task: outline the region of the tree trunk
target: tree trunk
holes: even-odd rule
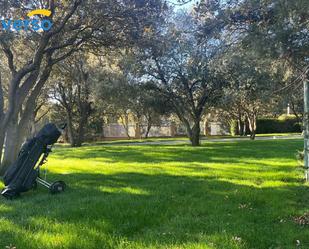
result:
[[[205,118],[204,123],[204,134],[206,137],[210,135],[209,132],[210,134],[208,126],[208,122],[207,118]]]
[[[243,123],[243,136],[246,136],[247,130],[247,126],[246,119]]]
[[[178,108],[175,108],[177,116],[185,127],[186,127],[187,135],[190,140],[192,146],[200,146],[200,125],[202,110],[197,114],[194,115],[194,124],[192,128],[191,127],[189,120],[185,118],[185,117],[181,111]],[[176,105],[174,106],[176,107]]]
[[[309,181],[309,80],[305,80],[304,83],[304,161],[305,175],[306,181]]]
[[[242,116],[239,110],[238,115],[238,122],[237,120],[238,124],[238,134],[239,136],[243,136],[243,127],[242,122],[243,124],[242,120]]]
[[[81,147],[84,141],[84,126],[85,125],[81,124],[79,126],[77,137],[75,144],[75,147]]]
[[[21,144],[22,144],[20,136],[17,122],[13,121],[12,121],[8,127],[6,132],[5,147],[2,166],[4,171],[16,160]]]
[[[236,135],[242,136],[242,124],[240,119],[239,118],[237,122],[238,126],[238,133],[237,131],[238,134]]]
[[[129,131],[129,121],[128,114],[125,113],[124,115],[124,119],[122,115],[121,118],[122,124],[125,130],[127,136],[130,141],[131,137]]]
[[[88,113],[84,112],[85,113],[82,113],[79,121],[78,134],[77,133],[76,147],[80,147],[84,141],[85,137],[85,127],[88,122]]]
[[[251,131],[250,135],[250,139],[253,140],[255,140],[256,136],[256,132],[254,131],[255,130]]]
[[[65,129],[63,134],[63,138],[65,143],[70,143],[68,133],[68,129]]]
[[[290,108],[291,108],[293,113],[296,118],[298,123],[301,123],[302,122],[302,118],[300,114],[298,114],[295,108],[295,103],[294,105],[293,101],[291,101]]]
[[[3,149],[5,137],[4,122],[4,98],[3,93],[2,82],[1,71],[0,74],[0,175],[2,175],[3,174],[2,169],[2,161]]]
[[[3,159],[3,167],[7,167],[13,163],[17,158],[20,149],[24,141],[28,138],[34,135],[35,131],[31,132],[31,123],[34,119],[34,104],[28,103],[27,107],[22,115],[17,115],[15,113],[6,131],[5,148]],[[18,120],[19,116],[21,116],[20,120]]]
[[[29,111],[27,115],[26,113],[27,118],[24,118],[19,121],[18,128],[18,133],[20,141],[20,145],[21,144],[28,138],[30,138],[36,135],[34,120],[35,119],[33,110],[32,112]]]
[[[68,113],[67,114],[67,129],[69,142],[72,147],[75,147],[75,143],[74,132],[73,128],[72,115]]]
[[[250,138],[251,140],[255,140],[256,134],[256,114],[255,112],[250,115],[248,115],[248,119],[250,132]]]
[[[191,135],[190,134],[190,139],[192,146],[200,146],[200,120],[198,119],[197,121],[196,119],[190,133]]]
[[[148,138],[150,131],[152,127],[152,122],[149,120],[147,123],[147,127],[145,135],[145,138]]]
[[[36,128],[36,124],[35,115],[33,115],[35,114],[31,115],[29,122],[28,133],[28,137],[32,137],[36,135],[37,131]]]
[[[141,132],[140,122],[138,120],[135,125],[135,138],[138,139],[142,139]]]
[[[5,135],[6,134],[2,131],[0,131],[0,167],[2,164],[2,160],[3,150]],[[4,173],[4,168],[3,170],[1,166],[0,169],[0,175],[3,175]]]

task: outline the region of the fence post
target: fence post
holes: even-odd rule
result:
[[[309,82],[306,78],[306,80],[304,80],[304,161],[305,175],[306,181],[309,181]]]

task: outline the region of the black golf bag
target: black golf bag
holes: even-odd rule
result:
[[[65,183],[61,181],[58,181],[51,184],[45,180],[40,177],[40,167],[45,163],[48,156],[51,151],[52,145],[57,142],[57,141],[61,135],[61,131],[65,128],[65,125],[60,128],[53,124],[47,124],[41,129],[35,137],[31,139],[26,141],[22,146],[17,159],[6,171],[3,179],[6,187],[2,190],[1,194],[7,198],[12,198],[18,196],[20,193],[29,191],[31,189],[37,187],[37,183],[41,184],[49,189],[51,193],[58,193],[64,191],[65,187]]]

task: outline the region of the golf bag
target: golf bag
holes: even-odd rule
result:
[[[41,184],[49,189],[51,193],[58,193],[64,191],[65,187],[65,183],[61,181],[58,181],[51,184],[41,178],[40,177],[40,167],[45,163],[48,156],[51,151],[52,145],[57,142],[62,133],[62,131],[65,127],[65,125],[62,127],[58,127],[53,124],[47,124],[41,129],[35,137],[31,139],[26,141],[22,146],[17,159],[6,171],[3,179],[6,187],[2,190],[1,194],[5,197],[10,199],[16,197],[22,192],[26,192],[35,187],[36,189],[37,183]]]

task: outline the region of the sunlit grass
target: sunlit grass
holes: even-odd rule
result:
[[[301,227],[293,222],[293,216],[300,215],[309,210],[309,188],[303,181],[303,173],[295,158],[296,151],[302,148],[301,140],[285,140],[283,141],[252,141],[204,143],[201,148],[193,148],[187,145],[143,145],[129,146],[117,144],[110,146],[98,145],[72,149],[57,147],[48,162],[48,179],[53,180],[63,179],[69,186],[68,190],[61,195],[51,196],[43,187],[25,194],[19,199],[12,201],[0,200],[0,249],[10,245],[22,249],[47,248],[75,248],[192,248],[212,249],[216,248],[237,249],[250,248],[254,249],[283,248],[296,248],[297,240],[301,243],[299,248],[309,248],[309,232],[307,227]]]

